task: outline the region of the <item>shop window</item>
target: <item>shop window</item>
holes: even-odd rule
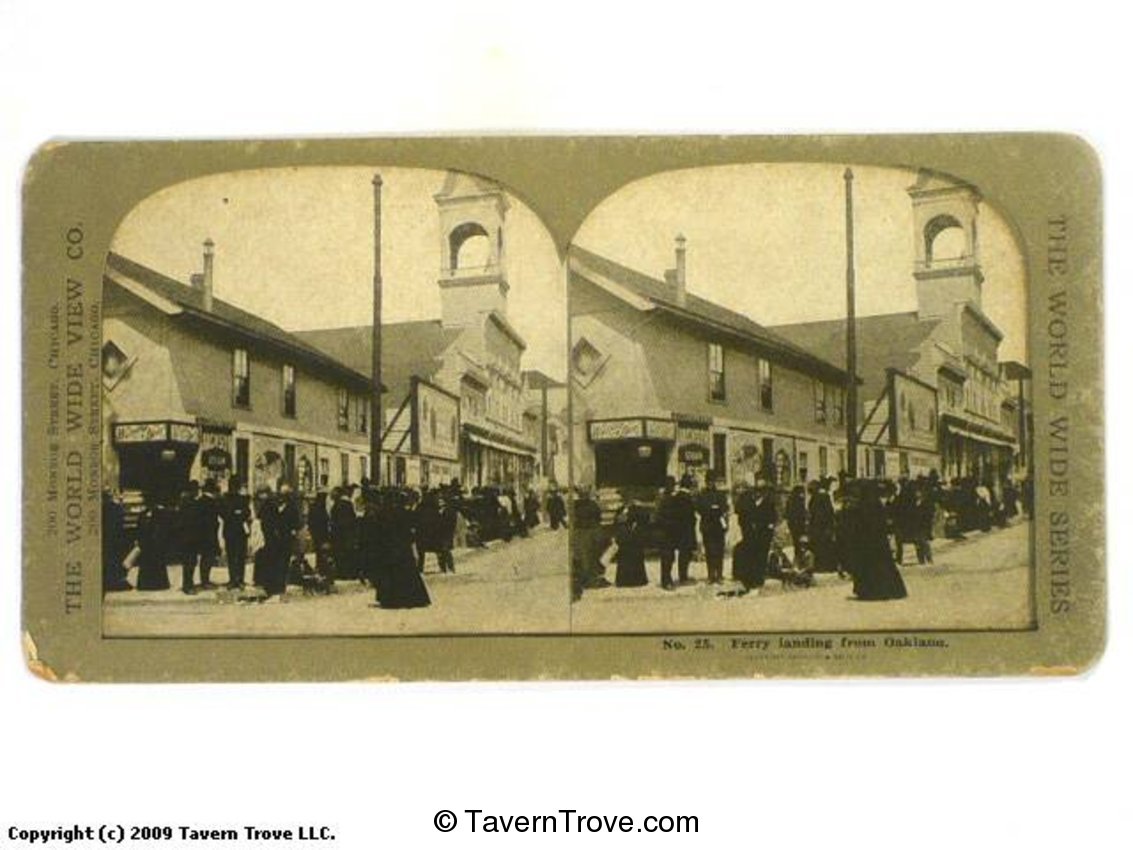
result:
[[[294,488],[298,480],[296,449],[295,445],[289,443],[284,445],[283,468],[283,479]]]
[[[712,468],[717,477],[718,482],[722,485],[726,475],[727,445],[727,435],[723,433],[714,433],[712,436]]]
[[[828,461],[828,450],[826,446],[821,446],[818,451],[819,471],[819,476],[824,479],[829,474]]]
[[[233,393],[233,406],[244,408],[250,407],[250,373],[248,353],[246,349],[238,348],[233,350],[232,369]]]
[[[724,348],[716,343],[708,343],[708,376],[709,398],[713,401],[724,401],[726,397],[725,362]]]
[[[304,456],[299,458],[297,468],[297,474],[298,486],[301,491],[305,493],[309,493],[313,492],[315,486],[314,475],[314,469],[308,457]]]
[[[330,462],[328,457],[321,457],[318,459],[319,471],[319,488],[326,488],[329,486],[330,474]]]
[[[296,377],[294,367],[289,364],[285,364],[282,368],[282,411],[284,416],[291,417],[295,417],[297,409],[296,386]]]
[[[772,367],[770,361],[760,358],[757,362],[759,405],[762,410],[769,411],[773,410],[774,400]]]
[[[349,429],[349,414],[350,396],[347,388],[339,388],[337,392],[337,425],[339,430],[345,431]]]
[[[340,454],[340,484],[344,485],[348,484],[350,479],[349,466],[349,455],[344,452]]]
[[[792,482],[791,477],[791,461],[789,456],[786,451],[780,450],[775,454],[774,465],[774,473],[775,483],[780,487],[790,486]]]
[[[809,452],[800,452],[798,458],[798,467],[799,483],[806,483],[809,479]]]

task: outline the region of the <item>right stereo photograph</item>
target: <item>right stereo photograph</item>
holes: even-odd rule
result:
[[[1031,381],[1026,342],[1026,269],[1010,223],[965,180],[923,169],[776,163],[707,167],[663,173],[632,183],[607,198],[588,217],[569,249],[572,631],[609,634],[755,632],[1024,630],[1034,627],[1031,521],[1033,506]]]

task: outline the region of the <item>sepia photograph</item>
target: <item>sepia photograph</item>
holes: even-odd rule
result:
[[[107,636],[228,636],[563,632],[569,621],[567,537],[566,306],[559,253],[538,219],[499,185],[469,174],[419,169],[300,168],[231,172],[179,183],[145,199],[121,222],[106,262],[102,298],[103,628]]]
[[[572,629],[599,633],[757,631],[1026,629],[1032,627],[1033,422],[1025,320],[1027,290],[1024,263],[1010,223],[969,183],[930,170],[779,163],[691,169],[654,176],[625,186],[591,212],[571,245],[569,258],[571,426],[575,498],[572,508]]]

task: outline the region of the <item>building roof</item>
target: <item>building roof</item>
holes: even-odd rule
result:
[[[296,335],[264,319],[214,296],[210,310],[205,308],[203,290],[177,280],[111,251],[107,260],[107,280],[120,286],[126,285],[122,278],[142,287],[144,291],[172,304],[181,313],[245,338],[269,345],[314,367],[326,370],[355,384],[369,384],[368,370],[362,371],[313,346]]]
[[[838,381],[845,381],[845,368],[836,364],[844,361],[844,357],[830,358],[758,323],[746,316],[688,292],[682,305],[678,300],[675,283],[655,278],[575,245],[570,248],[571,270],[585,278],[588,271],[606,278],[648,304],[649,308],[662,310],[679,319],[738,337],[790,364]]]
[[[919,348],[939,324],[939,319],[920,319],[916,311],[857,317],[858,369],[866,392],[881,391],[885,384],[886,369],[892,368],[904,372],[910,369],[919,358]],[[776,326],[776,331],[797,345],[835,362],[846,362],[846,323],[844,319],[829,320]]]
[[[537,369],[525,369],[523,372],[526,386],[530,389],[540,390],[545,389],[550,390],[565,387],[565,383],[557,380]]]
[[[438,319],[382,324],[382,381],[392,394],[402,396],[408,392],[411,379],[415,376],[430,381],[441,365],[441,355],[461,333],[460,328],[444,328]],[[372,342],[372,325],[335,328],[295,332],[305,342],[344,362],[351,368],[366,375],[371,374]]]

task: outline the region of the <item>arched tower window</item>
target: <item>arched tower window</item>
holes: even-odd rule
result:
[[[935,260],[959,259],[970,255],[966,232],[961,223],[952,215],[942,214],[930,219],[924,227],[925,257],[927,263],[931,263]]]
[[[489,267],[492,261],[491,240],[486,229],[477,222],[466,222],[455,227],[449,234],[449,271],[461,269]]]

